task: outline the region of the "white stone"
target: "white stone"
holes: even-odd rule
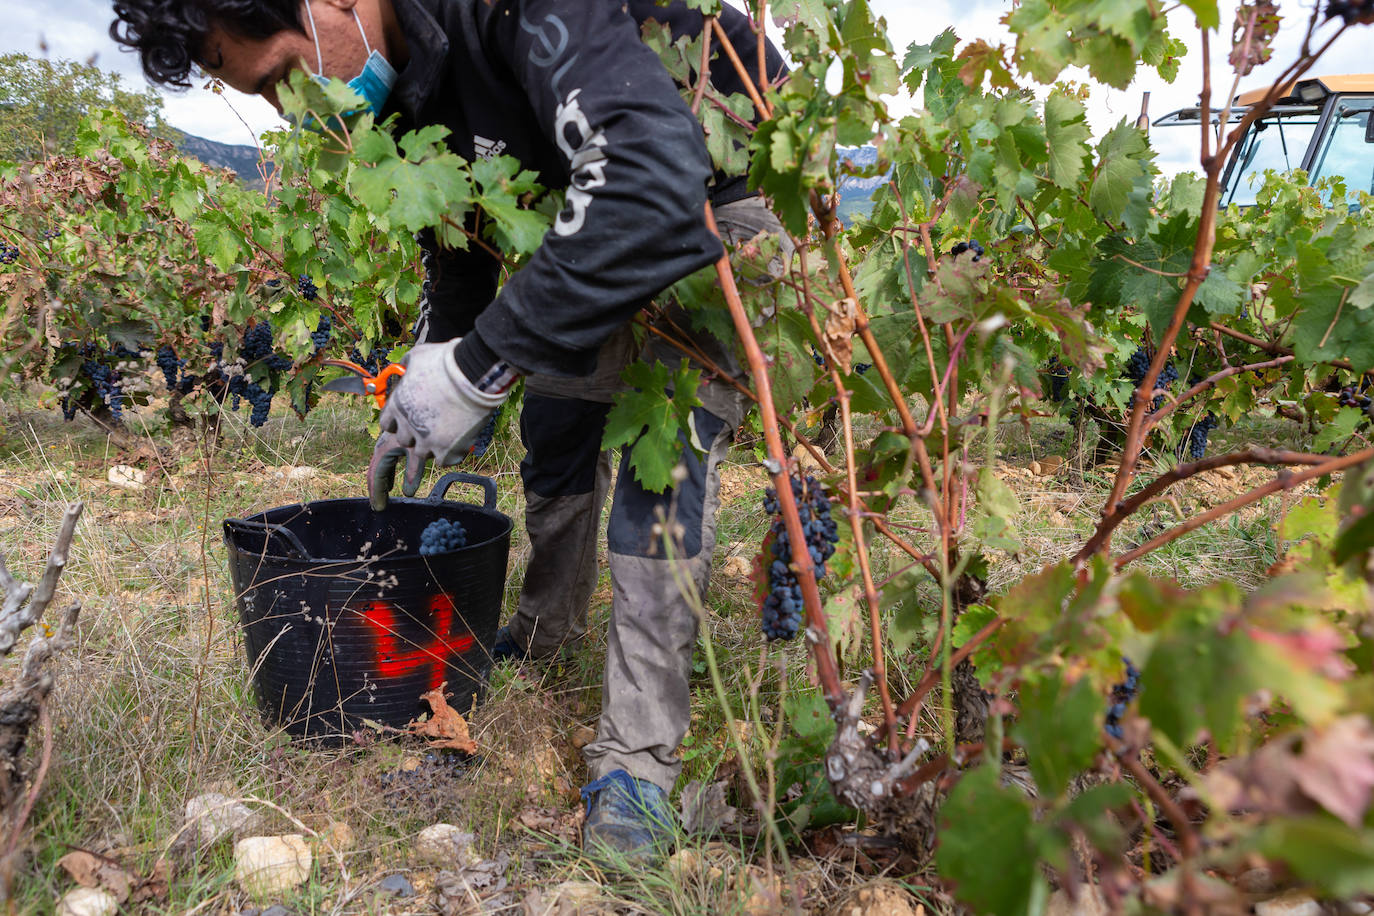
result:
[[[1062,889],[1054,892],[1048,900],[1045,912],[1046,916],[1104,916],[1109,910],[1097,886],[1079,886],[1076,900],[1071,900],[1067,892]]]
[[[303,837],[299,833],[279,836],[250,837],[239,841],[235,847],[235,877],[242,889],[251,896],[261,899],[277,896],[307,880],[312,866],[312,855]]]
[[[119,487],[134,490],[141,490],[145,488],[146,475],[143,470],[129,466],[121,465],[116,465],[109,468],[107,475],[108,482]]]
[[[70,891],[61,898],[56,909],[57,916],[112,916],[118,911],[119,901],[113,893],[97,888],[80,887]]]
[[[253,811],[235,799],[219,793],[209,792],[197,796],[187,801],[185,811],[187,823],[195,822],[193,829],[201,847],[207,847],[228,836],[252,831],[258,820]]]
[[[301,480],[307,480],[315,478],[319,473],[317,469],[311,466],[302,465],[291,467],[287,472],[286,476],[288,480],[296,481]]]
[[[347,823],[340,821],[330,821],[320,834],[320,840],[330,848],[338,852],[350,851],[356,844],[356,838],[353,830]]]
[[[476,836],[451,824],[437,823],[424,828],[417,837],[414,849],[416,859],[422,864],[453,869],[461,869],[480,860],[472,848]]]
[[[1254,904],[1256,916],[1322,916],[1323,910],[1318,902],[1306,894],[1294,891]]]

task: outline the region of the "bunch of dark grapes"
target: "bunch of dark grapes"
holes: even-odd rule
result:
[[[306,301],[314,301],[317,297],[319,291],[311,279],[307,274],[301,274],[298,278],[297,286],[300,294]]]
[[[0,264],[9,264],[14,263],[18,258],[21,251],[18,247],[8,245],[7,243],[0,243]]]
[[[1338,396],[1338,404],[1343,407],[1356,407],[1369,413],[1372,401],[1370,397],[1361,393],[1353,386],[1348,386],[1341,389]]]
[[[367,357],[363,357],[360,351],[355,347],[350,351],[349,360],[367,369],[370,374],[376,375],[386,363],[391,348],[383,347],[375,347]]]
[[[42,232],[41,235],[42,240],[49,241],[56,239],[62,234],[61,230],[56,228],[50,228]]]
[[[419,552],[421,557],[450,552],[466,546],[466,531],[460,523],[446,518],[439,518],[432,522],[422,531]]]
[[[122,416],[123,395],[118,374],[108,366],[94,360],[87,359],[82,363],[82,370],[92,381],[95,393],[107,406],[112,417],[119,420]]]
[[[1131,380],[1134,386],[1138,388],[1145,376],[1152,360],[1151,354],[1143,347],[1139,347],[1127,361],[1126,370],[1127,377]],[[1154,389],[1157,393],[1166,389],[1180,377],[1172,361],[1168,361],[1155,381]],[[1159,410],[1165,399],[1162,393],[1153,398],[1152,410]]]
[[[1111,703],[1108,708],[1104,727],[1108,734],[1119,740],[1124,740],[1124,733],[1121,723],[1126,713],[1128,704],[1134,700],[1140,689],[1140,673],[1128,658],[1123,658],[1125,669],[1125,680],[1121,683],[1114,685],[1111,692]]]
[[[776,490],[767,488],[763,502],[764,508],[772,517],[771,561],[768,568],[769,590],[761,609],[763,633],[770,640],[794,638],[801,626],[804,608],[801,587],[791,567],[792,552]],[[825,562],[833,555],[838,536],[837,526],[831,515],[831,504],[822,487],[812,476],[803,480],[791,478],[791,484],[806,540],[806,545],[818,581],[826,574]]]
[[[185,360],[178,358],[174,349],[168,345],[162,345],[156,352],[156,364],[163,373],[167,389],[172,390],[176,388],[180,369],[185,365]]]
[[[501,411],[499,407],[489,415],[487,420],[470,449],[469,455],[474,459],[479,459],[486,453],[493,439]]]
[[[262,427],[268,419],[272,399],[274,394],[272,390],[264,389],[256,383],[249,382],[245,386],[244,395],[251,405],[250,424],[254,427]]]
[[[1326,17],[1330,19],[1340,17],[1348,25],[1359,23],[1374,23],[1374,0],[1328,0],[1326,7]]]
[[[863,375],[872,368],[872,364],[861,362],[852,364],[853,372],[859,375]],[[826,360],[817,350],[813,344],[811,350],[814,362],[824,370],[827,366]]]
[[[1067,397],[1068,382],[1070,375],[1069,368],[1061,363],[1057,356],[1051,356],[1048,363],[1047,371],[1050,376],[1050,400],[1056,403],[1062,403]]]
[[[310,336],[316,352],[323,350],[327,346],[332,335],[332,317],[327,313],[322,313],[315,329]]]
[[[1209,412],[1204,418],[1193,425],[1188,432],[1187,441],[1187,449],[1190,460],[1200,460],[1204,457],[1210,430],[1217,428],[1219,424],[1214,414]]]
[[[966,242],[960,242],[953,246],[950,252],[952,256],[957,257],[967,252],[973,252],[972,261],[976,263],[980,261],[985,253],[983,246],[975,240],[970,240]]]
[[[78,409],[78,404],[71,399],[70,396],[64,396],[61,401],[61,408],[64,420],[69,421],[74,419]]]
[[[264,319],[255,323],[248,329],[243,338],[241,348],[241,355],[245,362],[250,364],[269,357],[273,354],[273,329],[269,320]]]

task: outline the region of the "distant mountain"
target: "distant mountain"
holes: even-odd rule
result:
[[[840,199],[837,212],[842,222],[848,224],[855,214],[866,215],[872,210],[873,204],[871,196],[875,188],[889,181],[890,169],[880,174],[867,177],[852,175],[842,175],[838,188]],[[877,149],[872,146],[857,147],[839,147],[837,150],[841,158],[856,170],[868,170],[875,166],[878,160]]]
[[[176,144],[181,152],[213,167],[227,168],[235,172],[244,183],[251,187],[262,188],[263,182],[259,167],[260,156],[257,147],[223,143],[177,131]]]

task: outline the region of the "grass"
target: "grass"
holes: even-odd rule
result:
[[[93,850],[146,874],[182,826],[185,800],[206,791],[261,800],[262,833],[328,832],[336,821],[347,824],[356,841],[344,850],[318,844],[313,880],[280,902],[298,913],[406,912],[416,901],[388,901],[374,890],[379,878],[403,870],[424,897],[434,889],[435,871],[415,865],[414,836],[429,823],[450,822],[474,833],[480,856],[511,855],[512,907],[530,892],[583,894],[607,912],[736,913],[765,911],[781,859],[760,836],[684,837],[687,855],[662,868],[601,877],[576,851],[578,788],[587,778],[575,741],[596,723],[610,586],[604,574],[593,601],[590,638],[552,665],[500,666],[472,723],[481,758],[456,775],[420,766],[420,777],[397,777],[424,748],[383,738],[340,749],[305,748],[262,726],[245,666],[219,521],[285,503],[360,496],[371,442],[364,408],[334,398],[302,420],[278,414],[260,431],[229,414],[220,448],[208,453],[194,441],[143,455],[147,487],[129,491],[106,483],[107,469],[126,460],[94,426],[27,403],[4,408],[0,432],[0,550],[25,579],[37,576],[66,503],[87,502],[61,592],[83,603],[79,648],[59,662],[52,707],[54,763],[32,819],[33,853],[13,888],[16,912],[47,912],[71,883],[56,861],[73,848]],[[787,728],[778,715],[779,699],[807,690],[804,646],[763,647],[747,580],[738,575],[738,558],[750,560],[769,523],[758,506],[765,478],[748,448],[740,447],[727,464],[712,590],[705,601],[721,683],[761,782]],[[1086,537],[1112,481],[1109,469],[1087,470],[1076,486],[1067,465],[1053,475],[1036,475],[1027,466],[1049,455],[1067,456],[1073,437],[1063,422],[1042,420],[1002,430],[997,472],[1018,494],[1024,550],[993,562],[993,590],[1074,551]],[[1192,585],[1225,578],[1253,585],[1278,555],[1273,526],[1285,503],[1278,498],[1176,542],[1139,565]],[[793,874],[809,908],[834,904],[897,861],[862,830],[817,834],[790,849]],[[702,653],[698,652],[682,782],[726,780],[745,820],[750,801]],[[151,913],[234,913],[249,904],[234,883],[230,843],[179,859],[169,895],[145,907]],[[528,549],[522,533],[518,441],[508,430],[475,469],[497,480],[500,509],[516,519],[505,613],[514,606]],[[1242,480],[1198,483],[1183,490],[1175,505],[1159,502],[1122,528],[1118,543],[1135,542],[1264,475],[1258,470]],[[929,873],[892,874],[933,913],[948,908]],[[130,430],[164,447],[170,438],[150,409],[130,416]],[[1227,429],[1219,447],[1275,438],[1274,428]],[[881,581],[902,570],[905,560],[879,544],[874,571]],[[895,694],[920,675],[918,658],[892,665]],[[934,614],[939,600],[927,584],[916,585],[913,601]],[[918,528],[926,524],[920,509],[904,508],[896,521]],[[865,662],[861,651],[844,670],[854,678]],[[867,624],[856,617],[855,643]],[[939,707],[926,705],[932,727]]]

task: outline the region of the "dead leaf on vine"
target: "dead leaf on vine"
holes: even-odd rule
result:
[[[429,705],[432,713],[428,719],[410,722],[406,729],[412,734],[425,738],[430,747],[454,749],[471,754],[477,752],[477,744],[471,739],[466,719],[449,706],[443,692],[446,682],[437,689],[422,694],[420,698]]]
[[[827,357],[846,375],[850,374],[853,352],[853,338],[857,320],[857,306],[854,299],[846,297],[832,304],[824,328],[824,345]]]
[[[1371,791],[1374,787],[1374,729],[1364,716],[1354,715],[1342,718],[1305,739],[1302,752],[1293,760],[1293,774],[1301,791],[1354,829],[1359,829],[1370,803]]]
[[[78,849],[63,856],[58,861],[58,865],[62,868],[81,886],[108,890],[122,903],[128,900],[134,880],[133,876],[113,861],[85,850]]]

